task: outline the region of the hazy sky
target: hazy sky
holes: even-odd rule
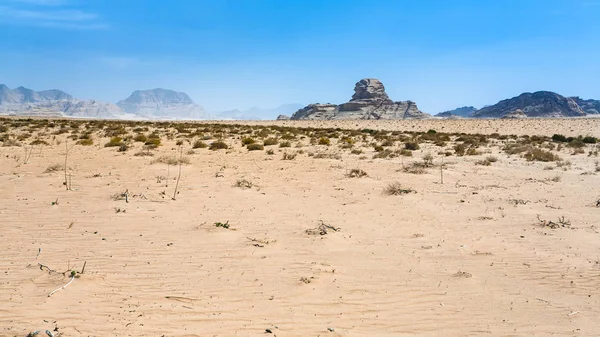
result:
[[[286,103],[341,103],[350,99],[355,82],[364,77],[380,78],[392,100],[415,100],[423,111],[433,113],[466,105],[481,106],[528,91],[547,90],[600,100],[600,0],[218,0],[0,0],[0,82],[12,87],[21,85],[37,90],[56,88],[64,90],[79,98],[92,98],[114,102],[127,97],[134,89],[167,88],[185,92],[210,111],[256,107],[272,107]]]

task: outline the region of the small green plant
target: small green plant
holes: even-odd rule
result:
[[[215,226],[217,227],[226,228],[224,229],[229,229],[230,227],[228,220],[226,223],[219,222],[215,222]]]
[[[122,145],[124,145],[123,141],[121,137],[115,136],[116,137],[112,137],[109,142],[105,144],[105,147],[119,147]]]
[[[555,134],[550,138],[555,142],[567,142],[567,137],[561,134]]]

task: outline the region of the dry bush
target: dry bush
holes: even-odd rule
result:
[[[412,193],[417,193],[413,189],[409,188],[402,187],[402,184],[398,182],[393,182],[384,188],[383,193],[386,195],[400,195]]]
[[[368,175],[365,171],[361,169],[356,168],[351,170],[350,171],[347,175],[347,177],[354,178],[356,178],[367,177]]]
[[[355,155],[359,155],[363,153],[362,150],[358,149],[352,149],[350,153]]]
[[[190,164],[190,159],[187,157],[182,157],[180,158],[174,155],[165,155],[159,157],[152,161],[152,164],[159,163],[161,163],[171,165],[178,165],[179,163],[184,164]]]
[[[134,141],[137,142],[141,142],[146,143],[148,141],[148,137],[146,135],[139,133],[141,134],[136,134],[133,138]]]
[[[282,159],[283,160],[292,160],[296,158],[297,154],[298,153],[290,153],[284,152]]]
[[[403,167],[402,170],[403,171],[407,173],[416,174],[423,174],[427,172],[426,167],[423,163],[418,162],[414,162],[410,164]]]
[[[227,149],[229,148],[227,144],[223,141],[219,140],[217,141],[215,141],[210,144],[209,149],[214,151],[217,150],[223,149]]]
[[[291,147],[291,142],[289,141],[283,141],[285,142],[280,142],[279,145],[279,147],[283,148],[290,147]]]
[[[193,149],[202,148],[207,148],[208,146],[207,144],[200,140],[197,140],[193,143],[192,147]]]
[[[50,173],[64,170],[64,166],[61,164],[56,163],[58,164],[53,164],[47,167],[44,173]]]
[[[264,146],[268,146],[277,145],[279,143],[278,139],[274,138],[268,138],[264,140],[263,144]]]
[[[558,161],[560,160],[560,157],[549,151],[547,151],[537,148],[531,148],[526,154],[525,152],[524,158],[529,161],[539,161],[543,162]]]
[[[253,187],[254,186],[252,182],[246,179],[240,179],[239,181],[238,179],[234,185],[234,187],[236,187],[244,189],[248,189]]]
[[[406,150],[410,150],[412,151],[420,149],[420,147],[418,143],[416,142],[405,142],[404,145]]]
[[[320,145],[324,145],[329,146],[331,143],[330,139],[326,137],[321,137],[320,139],[319,137],[318,144]]]
[[[334,159],[339,160],[342,158],[340,154],[330,153],[320,153],[313,156],[316,159]]]
[[[90,146],[94,143],[92,139],[82,139],[78,141],[77,140],[76,144],[84,146]]]
[[[247,145],[254,144],[255,142],[254,138],[246,137],[241,140],[243,146]]]
[[[247,147],[248,151],[264,150],[264,145],[262,144],[254,143],[252,144],[248,144]]]

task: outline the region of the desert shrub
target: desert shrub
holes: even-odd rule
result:
[[[243,146],[250,145],[250,144],[254,144],[255,142],[255,140],[254,139],[249,137],[245,137],[244,139],[243,137],[241,141]]]
[[[141,134],[136,134],[133,138],[133,140],[137,142],[141,142],[145,143],[148,139],[149,138],[145,135],[140,133]]]
[[[413,153],[412,152],[411,150],[403,149],[402,148],[399,152],[400,155],[403,156],[407,157],[411,157]]]
[[[582,138],[582,142],[588,144],[596,144],[598,141],[597,137],[587,136]]]
[[[178,146],[182,146],[184,144],[184,140],[183,139],[179,139],[176,141],[176,145]]]
[[[566,145],[569,147],[576,148],[580,148],[585,146],[585,144],[582,139],[583,138],[575,138],[577,139],[573,139]]]
[[[567,137],[561,134],[555,134],[550,138],[555,142],[567,142]]]
[[[384,139],[384,143],[383,141],[381,145],[383,147],[389,147],[394,145],[394,141],[390,139],[386,139],[385,141]]]
[[[64,166],[61,164],[56,163],[58,164],[53,164],[47,167],[44,173],[50,173],[54,172],[61,171],[64,169]]]
[[[269,155],[274,155],[274,150],[272,149],[270,149],[266,151],[266,154]]]
[[[93,140],[91,139],[82,139],[78,141],[77,142],[76,144],[84,146],[89,146],[93,145]]]
[[[350,153],[355,155],[359,155],[363,153],[362,150],[358,149],[353,149]]]
[[[387,149],[386,149],[384,150],[383,150],[374,154],[372,158],[375,159],[382,159],[390,157],[395,157],[395,156],[391,150]]]
[[[547,151],[537,148],[533,148],[526,152],[524,156],[528,161],[540,161],[545,162],[556,161],[560,160],[559,156],[556,155],[549,151]]]
[[[467,148],[466,155],[471,156],[475,155],[479,155],[482,153],[478,151],[474,148],[469,148],[468,150]]]
[[[295,153],[290,153],[284,152],[282,159],[285,160],[291,160],[295,159],[295,158],[297,154]]]
[[[331,142],[329,138],[325,137],[321,137],[320,139],[319,137],[318,144],[320,145],[324,145],[329,146]]]
[[[380,145],[375,144],[373,147],[376,152],[380,152],[384,151],[384,147]]]
[[[412,151],[420,149],[420,147],[418,143],[414,142],[405,142],[404,145],[406,150],[410,150]]]
[[[412,189],[403,187],[401,183],[397,182],[393,182],[384,188],[383,193],[386,195],[391,195],[389,196],[396,195],[400,195],[412,193],[417,193]]]
[[[351,178],[359,178],[368,176],[368,175],[365,171],[361,169],[356,168],[349,171],[347,175],[347,176]]]
[[[464,156],[466,151],[466,145],[462,144],[456,144],[453,148],[457,156]]]
[[[527,151],[531,149],[531,146],[514,143],[510,144],[508,144],[503,148],[504,152],[510,155],[522,153]]]
[[[32,145],[48,145],[50,144],[46,141],[39,139],[37,139],[33,141],[29,144]]]
[[[429,129],[427,132],[427,134],[436,134],[437,132],[437,131],[433,129]]]
[[[220,140],[216,141],[215,141],[210,144],[209,149],[215,151],[213,150],[227,149],[229,148],[227,144],[224,142]]]
[[[161,145],[161,139],[157,137],[153,137],[152,135],[148,137],[148,138],[144,144],[144,145],[148,146],[152,148],[156,148]]]
[[[425,164],[418,162],[414,162],[410,164],[403,167],[402,170],[403,171],[407,173],[416,174],[423,174],[427,172]]]
[[[171,165],[178,165],[179,163],[184,164],[190,164],[190,162],[189,158],[185,157],[180,157],[173,155],[165,155],[159,157],[152,161],[152,164],[159,163],[161,163]]]
[[[254,186],[252,182],[246,179],[240,179],[239,181],[238,179],[234,185],[234,187],[236,187],[244,189],[248,189],[253,187]]]
[[[584,154],[585,152],[586,151],[582,148],[574,148],[572,155]]]
[[[205,148],[209,146],[201,140],[196,140],[191,147],[195,149],[200,148]]]
[[[277,145],[279,143],[278,139],[274,138],[268,138],[264,140],[263,144],[264,146],[268,146]]]
[[[120,145],[117,151],[120,152],[124,152],[128,150],[130,148],[125,144],[121,144],[123,145]]]
[[[249,151],[264,150],[264,146],[263,144],[253,143],[254,144],[249,144],[248,143],[247,148]]]
[[[279,147],[283,148],[287,148],[291,147],[291,142],[289,141],[279,142]]]
[[[116,137],[112,137],[109,142],[105,144],[105,147],[119,147],[122,145],[124,145],[123,141],[121,137],[115,136]]]
[[[423,161],[423,165],[426,167],[433,167],[433,160],[434,158],[432,154],[430,153],[428,153],[424,155],[422,159]]]

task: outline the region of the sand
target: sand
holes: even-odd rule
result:
[[[243,149],[238,139],[227,139],[233,150],[196,149],[189,155],[190,144],[183,145],[188,164],[182,165],[176,200],[172,200],[179,167],[152,162],[162,155],[179,155],[175,140],[167,141],[149,157],[134,156],[142,144],[122,153],[102,145],[109,139],[95,137],[95,146],[73,146],[67,158],[72,190],[65,190],[63,171],[43,173],[50,165],[64,163],[65,135],[47,136],[49,146],[36,146],[25,164],[29,146],[0,148],[0,336],[26,336],[30,331],[56,329],[64,336],[253,336],[260,335],[293,336],[599,336],[600,330],[600,208],[595,205],[600,196],[597,156],[587,156],[594,146],[588,144],[585,154],[572,155],[567,147],[557,153],[572,165],[557,167],[556,163],[529,162],[517,155],[507,156],[498,145],[483,147],[481,156],[445,157],[442,185],[439,165],[414,175],[400,170],[432,151],[435,166],[443,162],[436,146],[424,145],[410,157],[372,160],[373,148],[361,147],[366,159],[335,146],[307,145],[301,149],[272,147],[274,155]],[[458,131],[468,133],[600,135],[599,120],[393,122],[389,129]],[[392,197],[381,192],[388,184],[396,181],[416,192]],[[554,229],[541,226],[539,219],[557,222],[561,216],[571,224]],[[374,129],[375,122],[335,122],[335,125]],[[323,223],[336,228],[325,235],[306,233]],[[85,271],[67,287],[47,296],[71,280],[69,270],[80,272],[85,262]],[[321,122],[279,122],[291,126],[332,126]],[[340,153],[341,159],[318,159],[308,153]],[[475,165],[476,161],[491,155],[499,160],[488,166]],[[368,177],[348,178],[351,169],[364,169]],[[293,160],[282,160],[283,153],[304,150]],[[234,186],[244,178],[254,186],[245,189]],[[217,222],[229,224],[229,229],[215,226]],[[128,202],[118,196],[128,190]]]

